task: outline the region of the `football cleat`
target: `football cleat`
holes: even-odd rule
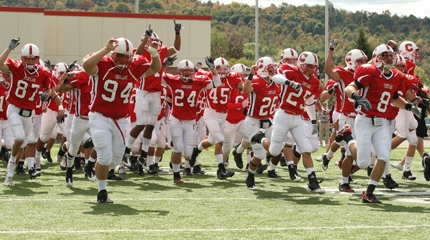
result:
[[[339,184],[339,191],[342,192],[353,193],[354,191],[355,190],[351,188],[349,184],[350,183],[347,183],[343,184]]]
[[[98,192],[97,197],[97,202],[100,203],[112,203],[114,202],[110,199],[109,199],[107,190],[102,190]]]
[[[267,176],[270,178],[274,178],[279,179],[282,177],[278,175],[275,171],[275,169],[273,170],[269,170],[267,174]]]
[[[290,179],[293,181],[301,181],[302,179],[300,175],[298,174],[296,165],[292,164],[290,164],[289,166],[288,164],[288,168]]]
[[[399,169],[397,170],[403,171],[403,165],[402,165],[399,163],[395,164],[393,163],[389,164],[394,168]]]
[[[180,184],[178,183],[184,183],[184,182],[180,176],[180,173],[178,172],[174,172],[174,176],[173,174],[174,178],[174,183]]]
[[[21,175],[25,175],[26,173],[24,169],[24,163],[23,161],[19,161],[17,166],[16,167],[16,174]]]
[[[125,153],[123,156],[122,161],[125,167],[126,166],[128,168],[132,167],[131,166],[130,157],[130,155]]]
[[[83,170],[81,165],[81,161],[80,157],[74,157],[74,166],[75,170]]]
[[[236,165],[239,169],[242,169],[243,167],[243,163],[242,154],[237,153],[237,149],[238,145],[237,144],[234,150],[233,148],[232,156],[233,154]]]
[[[322,168],[324,171],[327,171],[329,165],[330,159],[328,159],[326,154],[323,154],[322,157],[323,161]]]
[[[118,169],[118,174],[127,174],[127,171],[125,166],[119,166]]]
[[[259,131],[251,137],[251,141],[250,139],[251,144],[261,144],[262,139],[265,137],[265,133],[260,130],[261,131]]]
[[[362,202],[365,203],[382,203],[381,201],[377,199],[375,195],[372,193],[366,193],[364,190],[362,193]]]
[[[325,190],[324,190],[320,187],[316,177],[315,172],[312,172],[312,173],[308,175],[309,182],[307,187],[307,191],[310,192],[321,194],[324,194],[325,192]]]
[[[430,181],[430,157],[428,153],[426,152],[422,155],[424,155],[423,160],[424,172],[424,176],[427,181]]]
[[[381,179],[383,179],[383,183],[385,187],[391,190],[395,188],[399,187],[399,184],[394,181],[391,176],[391,174],[387,174],[386,176]]]
[[[30,179],[36,179],[34,178],[39,177],[41,176],[41,172],[36,169],[32,168],[30,170],[29,168],[29,173]]]
[[[112,169],[111,169],[108,174],[108,175],[107,179],[110,180],[122,180],[122,178],[117,176],[114,171],[116,170]]]
[[[255,178],[254,174],[250,173],[248,173],[248,175],[246,179],[246,184],[248,189],[252,190],[256,190],[258,188],[255,185]]]
[[[283,167],[288,166],[288,165],[284,156],[281,156],[280,161],[280,165]]]
[[[193,151],[189,161],[190,165],[190,166],[194,166],[196,161],[197,156],[201,153],[201,149],[200,151],[196,145],[193,149]]]
[[[191,169],[190,168],[186,168],[183,170],[183,174],[187,176],[191,176],[194,174],[191,173]]]
[[[193,174],[197,174],[204,175],[205,174],[205,170],[202,169],[200,165],[195,165],[193,168],[192,172]]]
[[[67,168],[66,173],[66,182],[67,186],[72,187],[73,185],[73,168]]]
[[[402,179],[409,180],[416,180],[416,176],[415,176],[410,172],[412,171],[404,171],[402,175]]]
[[[261,174],[267,169],[268,165],[266,164],[264,164],[264,165],[260,163],[257,168],[256,173]]]
[[[84,148],[92,148],[94,147],[93,142],[91,137],[86,140],[85,141],[83,145]]]
[[[95,176],[95,172],[93,168],[93,167],[95,163],[90,161],[88,161],[88,162],[84,168],[85,176],[89,181],[94,182],[96,180]]]
[[[150,174],[157,174],[158,172],[156,164],[153,164],[148,167],[149,168],[148,171]]]

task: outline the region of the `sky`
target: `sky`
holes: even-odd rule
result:
[[[392,15],[396,14],[399,16],[408,16],[411,14],[417,17],[423,18],[427,16],[430,18],[430,4],[428,0],[361,0],[357,1],[347,0],[333,0],[331,1],[336,9],[342,9],[353,12],[365,10],[365,11],[381,13],[385,10],[389,10]],[[295,5],[302,5],[306,4],[310,6],[317,5],[325,5],[325,0],[258,0],[258,5],[261,7],[268,7],[272,3],[276,5],[280,5],[284,2]],[[256,0],[210,0],[213,2],[219,1],[220,3],[229,4],[233,1],[241,3],[245,3],[251,6],[255,6]],[[202,2],[206,2],[208,0],[202,0]]]

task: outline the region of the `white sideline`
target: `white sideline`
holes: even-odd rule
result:
[[[189,229],[111,229],[89,230],[79,230],[75,231],[73,230],[14,230],[0,231],[0,234],[8,234],[15,235],[32,233],[37,234],[41,234],[45,233],[54,234],[81,233],[81,234],[92,233],[108,233],[129,232],[138,233],[177,232],[225,232],[227,231],[232,232],[255,231],[271,231],[269,232],[278,231],[299,230],[303,230],[340,229],[398,229],[398,226],[388,225],[385,226],[365,225],[360,226],[352,225],[350,226],[336,226],[328,227],[330,226],[312,227],[296,227],[274,228],[219,228],[209,229],[205,228]],[[422,224],[418,225],[402,225],[401,228],[414,228],[429,227],[430,224]]]

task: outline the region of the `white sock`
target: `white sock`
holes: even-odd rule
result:
[[[411,166],[413,159],[413,157],[410,157],[406,156],[405,158],[405,162],[404,171],[410,171]]]
[[[128,136],[127,143],[126,142],[126,147],[131,149],[136,139],[137,138],[131,137],[133,136]]]
[[[142,145],[142,150],[146,152],[148,152],[149,147],[151,139],[145,138],[143,138]]]
[[[306,168],[307,175],[311,175],[310,174],[315,171],[313,167],[311,168]]]
[[[97,180],[98,186],[98,191],[100,192],[102,190],[106,190],[106,188],[107,180]]]

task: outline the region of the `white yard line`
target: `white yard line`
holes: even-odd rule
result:
[[[62,234],[77,233],[81,234],[98,233],[119,233],[123,232],[128,233],[160,233],[164,232],[168,233],[173,232],[230,232],[261,231],[271,231],[269,232],[277,231],[300,230],[332,230],[363,229],[399,229],[399,226],[387,225],[363,225],[359,226],[355,225],[349,226],[332,226],[310,227],[303,227],[267,228],[218,228],[210,229],[206,228],[186,229],[111,229],[89,230],[22,230],[14,230],[0,231],[0,234],[7,234],[16,235],[33,233],[34,234]],[[421,224],[419,225],[402,225],[400,229],[411,228],[415,228],[430,227],[430,224]]]

